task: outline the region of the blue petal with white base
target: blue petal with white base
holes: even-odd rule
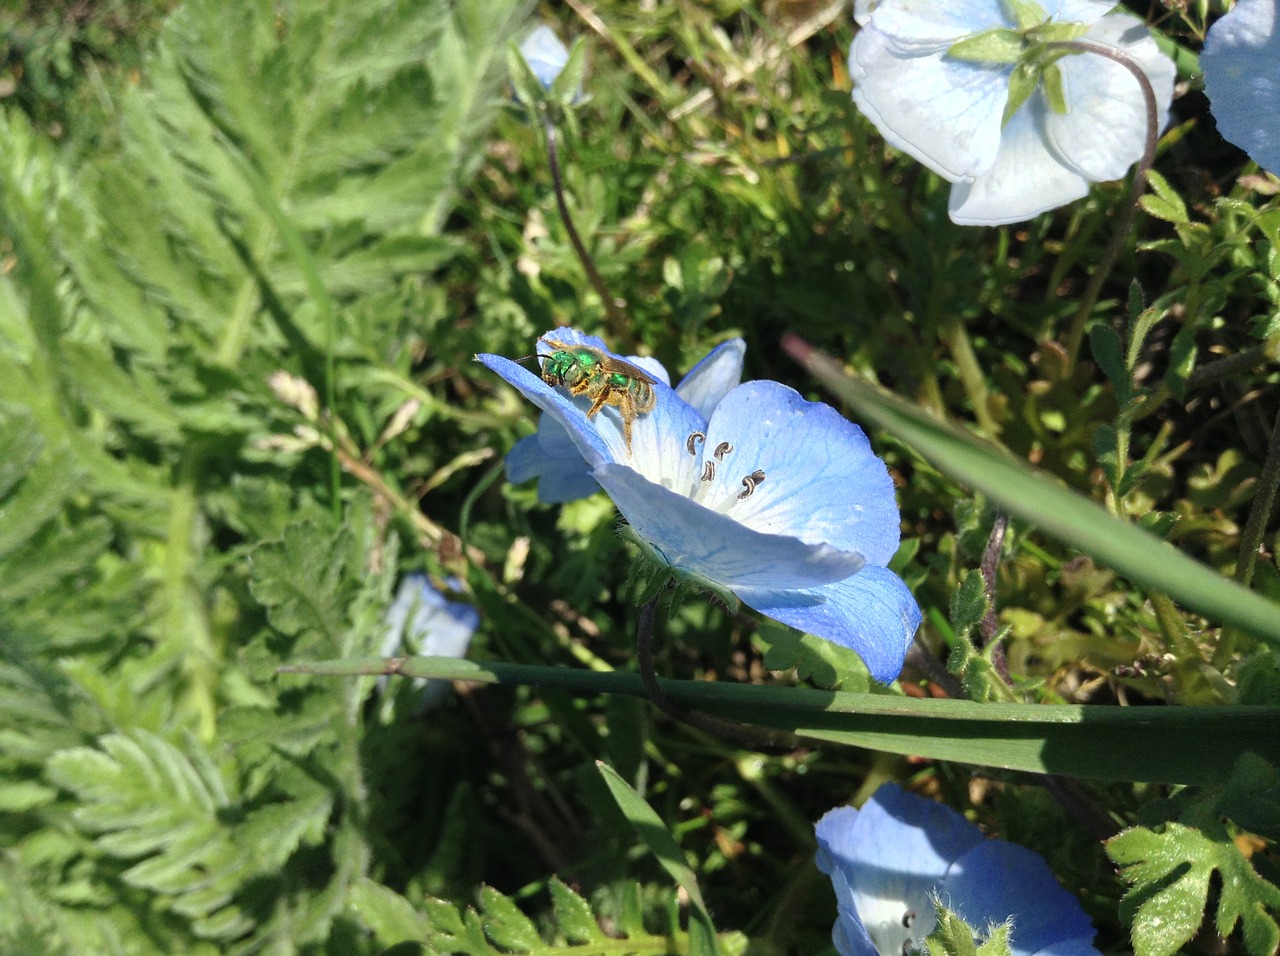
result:
[[[840,807],[829,812],[816,824],[818,868],[831,877],[838,904],[838,919],[832,932],[837,951],[846,956],[894,956],[919,947],[936,926],[935,896],[979,932],[991,924],[1012,923],[1011,950],[1014,956],[1098,956],[1092,942],[1095,930],[1077,900],[1057,883],[1044,861],[1030,850],[1004,841],[987,839],[975,826],[944,805],[910,794],[893,784],[885,784],[859,809]]]
[[[729,388],[706,416],[711,397],[740,374],[741,350],[736,346],[712,355],[694,374],[711,382],[688,391],[701,407],[692,406],[662,380],[655,381],[655,409],[634,419],[631,450],[623,442],[620,418],[609,407],[589,419],[587,398],[572,399],[526,369],[499,356],[480,354],[477,359],[516,387],[565,432],[592,479],[607,492],[631,526],[669,566],[730,590],[760,612],[858,651],[875,679],[887,682],[896,677],[920,618],[920,610],[902,580],[884,566],[898,549],[899,519],[892,481],[861,430],[825,405],[806,401],[793,390],[774,382],[754,382]],[[515,451],[514,473],[545,478],[526,439]],[[561,330],[547,335],[562,343],[602,347],[598,340]]]
[[[549,90],[568,62],[569,52],[552,29],[545,25],[538,25],[520,45],[519,50],[535,76],[544,88]]]
[[[411,655],[464,657],[480,620],[478,610],[471,605],[450,600],[432,584],[426,574],[412,573],[402,579],[394,599],[383,617],[384,634],[380,652],[383,657]],[[440,702],[450,686],[446,680],[413,679],[413,686],[420,689],[420,710]],[[385,688],[388,678],[379,678],[379,686]]]

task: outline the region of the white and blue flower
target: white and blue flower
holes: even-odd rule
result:
[[[935,899],[979,931],[993,924],[1011,923],[1011,952],[1016,956],[1099,956],[1092,943],[1096,932],[1077,900],[1059,885],[1043,859],[1032,851],[1009,842],[986,838],[978,828],[949,808],[886,783],[859,809],[842,807],[831,810],[817,823],[817,866],[832,879],[838,902],[838,918],[831,935],[840,956],[896,956],[919,949],[936,925]]]
[[[1086,195],[1092,183],[1118,179],[1142,156],[1148,125],[1143,95],[1134,77],[1118,64],[1097,54],[1068,55],[1056,62],[1066,112],[1055,111],[1042,84],[1006,118],[1014,63],[979,62],[951,54],[956,43],[994,30],[1026,35],[1035,28],[1014,22],[1014,5],[1000,0],[878,0],[858,0],[855,15],[861,25],[848,55],[854,101],[889,143],[953,183],[949,205],[950,219],[963,225],[995,225],[1022,221]],[[1111,13],[1113,0],[1041,0],[1046,25],[1075,23],[1087,28],[1078,40],[1119,50],[1135,60],[1155,89],[1161,128],[1166,121],[1175,72],[1173,62],[1159,51],[1147,27],[1128,13]]]
[[[1211,111],[1222,136],[1245,151],[1258,165],[1273,173],[1280,173],[1280,34],[1277,30],[1279,16],[1276,0],[1239,0],[1231,12],[1214,23],[1208,32],[1200,60]]]
[[[380,656],[387,657],[415,655],[463,658],[466,654],[472,636],[479,624],[479,612],[471,605],[449,600],[424,574],[414,573],[405,576],[401,581],[394,599],[383,617],[384,633]],[[415,688],[420,688],[419,709],[425,709],[439,703],[447,692],[451,682],[445,680],[431,680],[416,678],[411,682]],[[386,677],[379,680],[379,685],[385,688]]]
[[[635,533],[673,570],[728,591],[764,615],[857,651],[876,680],[894,680],[920,620],[920,610],[903,581],[886,567],[899,545],[899,517],[891,478],[860,429],[828,406],[806,401],[791,388],[767,380],[726,387],[739,373],[741,360],[712,353],[702,364],[707,367],[672,390],[664,373],[654,375],[655,409],[634,419],[630,451],[624,442],[621,419],[611,407],[588,419],[586,397],[575,399],[547,385],[537,375],[501,356],[482,354],[477,359],[511,383],[561,427],[592,481],[608,493]],[[599,339],[566,328],[546,333],[563,343],[607,350]],[[574,465],[567,451],[558,459],[567,473]],[[552,465],[537,473],[547,481]]]
[[[549,91],[569,61],[569,51],[551,28],[545,25],[538,25],[519,46],[519,51],[535,76],[545,90]]]

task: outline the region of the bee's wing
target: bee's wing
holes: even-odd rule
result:
[[[646,371],[631,363],[621,359],[606,355],[603,367],[606,372],[618,372],[644,383],[652,385],[656,383],[656,379]]]

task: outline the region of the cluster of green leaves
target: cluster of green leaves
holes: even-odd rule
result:
[[[76,130],[74,152],[47,135],[47,107],[0,113],[0,868],[0,948],[17,952],[349,952],[734,951],[746,944],[799,953],[826,945],[834,907],[810,864],[813,819],[907,766],[859,748],[936,758],[919,776],[957,805],[971,802],[968,763],[1090,777],[1086,797],[1130,828],[1107,847],[1130,887],[1123,908],[1103,851],[1036,788],[998,787],[976,814],[1046,855],[1067,885],[1081,889],[1108,945],[1171,953],[1194,935],[1207,908],[1215,930],[1263,954],[1275,936],[1274,728],[1231,704],[1273,703],[1280,684],[1261,597],[1213,587],[1225,573],[1280,597],[1268,523],[1246,541],[1275,386],[1277,201],[1183,127],[1168,135],[1140,233],[1088,314],[1090,355],[1072,345],[1077,298],[1128,192],[1106,185],[1070,209],[1009,230],[963,230],[946,220],[946,185],[885,150],[839,88],[850,29],[839,7],[597,3],[587,46],[586,101],[572,107],[561,140],[569,209],[627,321],[618,323],[587,278],[556,215],[540,130],[501,105],[509,45],[527,9],[513,0],[226,3],[190,0],[169,18],[136,84],[92,86],[110,124]],[[536,335],[563,320],[662,358],[677,375],[726,336],[747,338],[749,373],[821,393],[774,345],[790,329],[840,359],[841,368],[892,387],[903,403],[857,388],[837,394],[879,438],[901,487],[905,541],[896,563],[927,612],[923,637],[977,699],[1205,704],[1148,727],[1143,711],[904,700],[872,688],[859,663],[822,642],[691,599],[662,619],[661,668],[707,679],[671,687],[684,704],[837,743],[764,756],[657,721],[629,695],[636,616],[612,509],[600,496],[556,510],[499,481],[501,454],[530,427],[530,411],[468,359],[477,350],[524,356]],[[400,570],[461,576],[483,616],[479,652],[506,661],[512,690],[477,691],[422,717],[407,686],[375,704],[369,666],[279,675],[281,665],[367,658],[381,645],[380,616]],[[996,504],[1017,515],[1000,561],[996,606],[1015,692],[973,638],[989,605],[977,569]],[[1168,805],[1154,782],[1221,781],[1242,748],[1266,753],[1221,788],[1196,786]],[[936,953],[975,949],[962,924],[948,921],[930,945]],[[404,673],[477,678],[500,670],[422,663]],[[909,670],[906,686],[946,687],[944,678]]]

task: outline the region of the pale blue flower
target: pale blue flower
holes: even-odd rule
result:
[[[384,634],[380,654],[384,657],[419,655],[461,658],[465,656],[472,636],[479,623],[479,612],[469,604],[451,601],[431,583],[426,574],[407,574],[401,581],[394,599],[384,615]],[[413,679],[413,686],[421,689],[420,708],[425,709],[441,702],[450,685],[448,680]],[[385,688],[387,679],[382,678],[379,685]]]
[[[569,51],[551,28],[545,25],[538,25],[520,45],[519,50],[534,75],[545,89],[550,90],[556,79],[567,64],[569,57]]]
[[[1133,76],[1117,63],[1096,54],[1067,55],[1058,61],[1067,113],[1056,113],[1040,87],[1004,121],[1013,64],[979,62],[953,57],[948,51],[957,41],[992,30],[1016,30],[1009,5],[1001,0],[878,0],[858,0],[855,13],[861,25],[848,55],[854,102],[890,143],[954,184],[948,208],[952,221],[967,225],[995,225],[1025,220],[1086,195],[1091,183],[1118,179],[1142,156],[1148,123],[1142,93]],[[1175,72],[1173,61],[1159,52],[1147,27],[1128,13],[1107,13],[1116,5],[1110,0],[1042,0],[1047,21],[1088,25],[1080,41],[1116,48],[1131,56],[1151,81],[1157,96],[1160,128],[1166,121]]]
[[[1277,0],[1239,0],[1231,12],[1214,23],[1208,33],[1200,59],[1211,110],[1222,136],[1242,149],[1263,168],[1273,173],[1280,173],[1280,34],[1277,30]]]
[[[1041,857],[1020,845],[986,838],[978,828],[949,808],[886,783],[859,809],[842,807],[831,810],[817,823],[817,867],[832,878],[838,904],[838,918],[831,935],[841,956],[897,956],[918,949],[936,926],[935,898],[976,930],[1007,922],[1012,923],[1011,952],[1016,956],[1099,956],[1092,944],[1096,931],[1076,898],[1061,887]]]
[[[564,503],[582,498],[600,490],[583,456],[563,426],[552,416],[543,414],[537,432],[520,440],[506,457],[507,480],[518,484],[538,477],[538,498],[545,503]],[[675,389],[676,394],[707,418],[723,396],[741,382],[745,343],[740,339],[732,339],[715,348],[696,365]],[[661,364],[649,357],[625,356],[625,359],[664,383],[669,383],[668,374]],[[556,339],[573,344],[587,344],[603,349],[602,341],[569,328],[555,332]],[[612,409],[605,409],[602,414],[616,415]]]
[[[861,430],[826,405],[808,402],[792,389],[771,381],[750,382],[731,388],[711,406],[721,386],[691,388],[685,398],[655,374],[656,406],[635,419],[630,450],[625,445],[620,418],[611,407],[588,419],[586,396],[575,399],[544,383],[539,376],[501,356],[482,354],[477,359],[507,380],[563,427],[595,482],[607,492],[634,530],[671,568],[729,591],[762,614],[857,651],[876,680],[896,678],[921,614],[904,582],[885,566],[899,545],[899,518],[892,481]],[[546,334],[567,343],[604,347],[600,339],[559,328]]]

